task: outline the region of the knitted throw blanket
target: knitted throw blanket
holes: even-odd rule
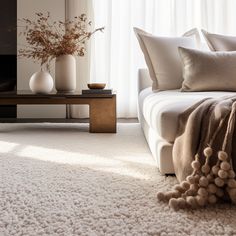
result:
[[[218,99],[206,99],[196,104],[179,116],[179,131],[173,147],[173,159],[176,176],[180,183],[174,187],[174,190],[169,192],[159,192],[157,196],[159,200],[169,202],[170,207],[176,210],[183,208],[191,208],[204,207],[210,204],[214,204],[218,202],[229,201],[236,204],[236,182],[235,178],[236,164],[236,128],[235,124],[236,108],[236,96],[231,97],[226,97]]]

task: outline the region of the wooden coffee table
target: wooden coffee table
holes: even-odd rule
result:
[[[93,133],[116,133],[116,128],[117,124],[116,119],[116,95],[114,94],[109,95],[105,94],[93,94],[83,95],[77,92],[71,93],[61,93],[53,92],[49,94],[34,94],[29,91],[16,91],[18,92],[6,93],[0,93],[0,105],[64,105],[74,105],[85,104],[89,105],[89,110],[90,132]],[[7,119],[1,119],[0,122],[21,122],[21,119],[13,119],[15,120]],[[64,120],[67,122],[75,122],[73,118],[69,120]],[[32,120],[28,121],[31,122]]]

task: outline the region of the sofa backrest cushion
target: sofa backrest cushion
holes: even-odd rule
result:
[[[204,30],[202,30],[202,32],[206,40],[211,51],[236,51],[236,36],[229,36],[216,34],[212,34]]]
[[[150,76],[153,82],[152,87],[154,91],[167,90],[180,89],[183,81],[181,63],[178,52],[178,47],[183,47],[196,48],[197,46],[196,40],[193,36],[197,31],[192,30],[186,33],[184,37],[158,37],[137,28],[134,28],[137,37],[141,48],[143,52],[149,71]]]

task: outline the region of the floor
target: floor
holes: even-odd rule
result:
[[[147,146],[140,127],[138,123],[119,123],[117,134],[89,134],[87,124],[4,124],[0,125],[0,235],[6,236],[11,235],[64,235],[68,236],[75,235],[157,235],[236,235],[236,206],[222,205],[199,210],[174,212],[167,205],[156,200],[157,191],[170,189],[177,182],[174,177],[161,176],[158,171]]]

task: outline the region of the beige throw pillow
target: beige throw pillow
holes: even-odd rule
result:
[[[182,87],[182,91],[236,91],[236,52],[207,52],[196,50],[179,47],[179,51],[183,66],[183,73],[184,81]]]
[[[207,32],[208,31],[202,30],[202,32],[208,44],[209,48],[213,51],[236,51],[236,37],[232,36],[228,36],[216,34],[212,34]]]
[[[183,80],[181,63],[178,52],[178,47],[196,48],[196,39],[192,36],[199,33],[195,29],[185,33],[186,37],[157,37],[142,30],[137,28],[134,28],[137,37],[141,48],[143,52],[149,71],[150,76],[153,81],[153,91],[168,90],[177,89],[181,88]]]

